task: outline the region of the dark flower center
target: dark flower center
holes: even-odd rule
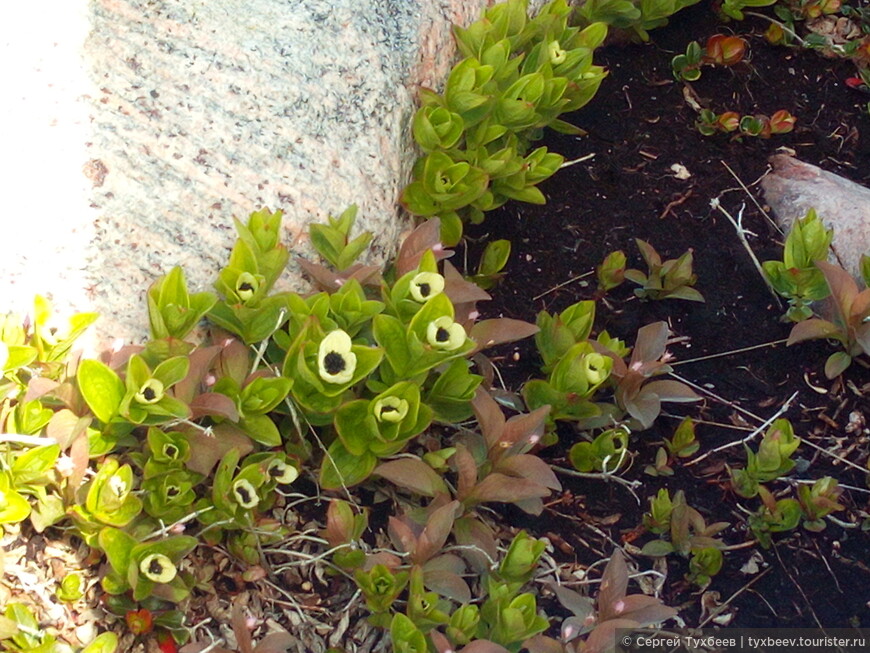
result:
[[[324,366],[327,372],[331,375],[335,375],[345,370],[346,366],[346,362],[343,356],[336,352],[329,352],[324,358]]]
[[[280,465],[277,464],[268,469],[268,472],[271,477],[279,477],[283,475],[283,471]]]
[[[236,494],[240,499],[242,504],[248,504],[251,500],[251,496],[247,489],[243,486],[236,487]]]
[[[180,489],[176,486],[169,486],[166,493],[168,498],[173,498],[177,496],[180,492]]]
[[[151,401],[156,398],[156,394],[153,388],[147,387],[143,390],[142,395],[147,401]]]
[[[448,330],[440,326],[436,331],[435,340],[440,343],[448,342],[450,337]]]
[[[253,285],[249,282],[242,282],[239,286],[239,290],[242,291],[253,291],[254,289]]]
[[[422,283],[418,285],[421,296],[426,297],[430,296],[431,289],[430,284],[426,283]]]
[[[150,563],[148,569],[149,573],[152,575],[158,576],[164,572],[161,562],[155,558]]]
[[[178,454],[178,450],[176,446],[170,444],[165,446],[164,452],[167,457],[174,458]]]
[[[386,405],[381,407],[381,413],[382,415],[386,413],[394,412],[398,412],[398,410],[395,406]]]

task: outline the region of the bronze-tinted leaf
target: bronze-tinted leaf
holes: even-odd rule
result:
[[[189,404],[192,414],[191,419],[197,419],[205,416],[222,417],[234,422],[238,422],[239,418],[239,414],[234,401],[224,394],[208,392],[198,395]]]
[[[452,251],[448,250],[435,251],[441,243],[440,230],[440,218],[430,218],[422,223],[405,239],[400,247],[395,264],[398,277],[417,268],[424,253],[428,250],[433,250],[438,261],[452,255]]]
[[[656,361],[660,359],[664,353],[669,332],[668,324],[662,320],[642,327],[638,331],[634,348],[632,352],[631,363],[640,362]]]
[[[254,653],[252,638],[247,626],[245,612],[241,602],[241,598],[239,595],[233,602],[231,614],[231,622],[234,634],[238,645],[239,653]]]
[[[446,492],[446,486],[440,475],[426,463],[416,458],[403,458],[383,463],[376,467],[373,473],[380,476],[401,487],[425,496],[433,497],[442,492]]]
[[[644,392],[650,392],[654,393],[659,397],[661,401],[672,402],[685,402],[698,401],[702,398],[693,391],[688,385],[678,381],[665,379],[653,381],[644,386]]]
[[[829,321],[817,318],[811,318],[802,321],[794,325],[790,333],[786,344],[790,345],[813,339],[822,339],[833,338],[840,334],[840,330],[836,325]]]
[[[184,432],[193,452],[197,452],[186,464],[189,469],[198,473],[208,476],[215,465],[232,449],[238,449],[241,458],[252,451],[253,447],[250,437],[234,425],[227,423],[223,423],[212,427],[210,435],[198,429],[190,429]]]
[[[549,404],[538,408],[530,413],[514,416],[507,420],[498,444],[502,447],[508,447],[518,443],[526,443],[533,444],[532,439],[538,440],[543,436],[550,409]]]
[[[477,482],[477,465],[473,457],[466,447],[461,444],[457,444],[455,453],[451,458],[456,466],[458,474],[457,491],[457,497],[461,500],[465,500]]]
[[[215,345],[196,349],[186,356],[189,362],[188,372],[184,379],[174,385],[173,389],[175,397],[181,401],[190,405],[196,396],[202,382],[212,365],[216,357],[221,351],[221,346]]]
[[[629,575],[623,554],[619,549],[615,549],[603,573],[597,602],[599,617],[602,622],[617,615],[613,610],[614,604],[626,596]]]
[[[450,571],[436,569],[432,570],[425,569],[424,572],[424,584],[428,589],[437,593],[442,596],[455,601],[460,604],[465,604],[470,602],[472,598],[470,589],[464,579],[459,575]]]
[[[424,528],[417,541],[417,546],[412,555],[412,560],[417,564],[422,564],[438,553],[443,546],[451,532],[460,505],[459,501],[453,501],[436,510],[430,515]]]
[[[493,447],[501,436],[506,421],[502,410],[496,402],[484,388],[479,386],[475,392],[475,396],[471,403],[480,428],[488,447]]]
[[[519,454],[505,457],[498,462],[495,469],[502,473],[522,477],[555,491],[560,491],[563,487],[550,466],[537,456],[529,454]]]
[[[493,473],[488,475],[474,488],[469,496],[474,502],[502,502],[509,503],[520,500],[532,498],[541,498],[551,494],[549,489],[531,481],[525,479],[513,477],[498,473]]]
[[[418,544],[418,540],[417,535],[409,523],[403,519],[391,516],[388,521],[388,533],[393,544],[400,552],[413,554],[417,548]]]
[[[477,345],[476,350],[484,349],[500,344],[517,341],[531,336],[538,332],[539,328],[535,325],[524,321],[508,318],[498,318],[479,321],[471,328],[469,335]]]
[[[507,649],[500,645],[494,643],[488,640],[475,640],[462,648],[459,653],[510,653]]]
[[[565,653],[565,649],[560,641],[543,635],[537,635],[523,642],[524,649],[531,653]]]

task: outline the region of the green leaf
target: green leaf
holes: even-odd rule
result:
[[[95,416],[103,423],[107,423],[118,414],[118,410],[125,393],[125,387],[119,376],[105,364],[99,361],[87,358],[80,363],[77,373],[78,385],[84,399]]]
[[[378,457],[368,452],[360,456],[355,456],[349,452],[340,441],[335,441],[329,447],[322,463],[320,474],[320,485],[325,489],[338,489],[359,484],[370,476],[378,462]]]
[[[135,538],[120,529],[107,527],[101,530],[98,537],[99,546],[105,552],[110,565],[113,571],[122,578],[126,578],[129,567],[131,563],[133,550],[138,544]]]
[[[118,637],[115,633],[107,631],[100,634],[89,644],[82,649],[81,653],[115,653],[119,643]]]
[[[239,427],[243,430],[255,441],[268,447],[276,447],[281,445],[282,441],[280,433],[278,429],[272,420],[268,415],[252,415],[239,420]]]

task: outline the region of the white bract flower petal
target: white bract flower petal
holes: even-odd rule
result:
[[[450,317],[444,316],[437,319],[429,323],[426,334],[427,340],[432,347],[446,351],[452,351],[462,347],[466,339],[466,334],[464,328],[459,324],[453,321]]]
[[[443,276],[437,273],[427,272],[420,272],[411,279],[410,289],[410,293],[414,300],[422,303],[426,301],[430,298],[439,294],[444,290],[445,282]]]
[[[253,274],[246,272],[242,272],[236,280],[235,289],[241,301],[246,302],[252,298],[259,288],[260,284],[259,281]]]
[[[408,412],[409,406],[407,400],[394,396],[388,396],[376,401],[373,408],[376,419],[380,422],[399,422],[405,418]]]
[[[550,61],[553,65],[558,65],[565,61],[567,55],[565,50],[561,48],[561,47],[557,39],[548,44],[548,53]]]
[[[108,480],[108,486],[118,498],[123,498],[128,490],[127,484],[119,475],[112,475]]]
[[[256,507],[259,502],[259,498],[253,485],[247,479],[239,479],[233,484],[232,489],[234,496],[239,504],[246,509],[250,509]]]
[[[168,583],[172,581],[177,574],[177,569],[170,559],[166,555],[160,554],[151,554],[142,559],[139,565],[140,572],[148,579],[158,583]]]
[[[348,334],[341,330],[334,330],[327,335],[320,344],[318,354],[318,371],[320,378],[327,382],[337,384],[344,384],[350,382],[353,377],[357,361],[356,355],[351,351],[352,341]]]
[[[294,466],[290,465],[279,459],[275,459],[267,466],[267,474],[279,484],[287,484],[291,483],[297,479],[299,475],[298,471]]]
[[[609,375],[611,366],[607,357],[603,355],[595,353],[590,353],[585,356],[583,362],[585,375],[589,384],[593,386],[602,383]]]
[[[151,378],[142,385],[138,393],[134,394],[134,398],[138,403],[145,404],[153,404],[158,402],[163,398],[165,389],[163,384],[159,379]]]

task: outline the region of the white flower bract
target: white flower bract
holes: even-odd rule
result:
[[[242,508],[250,509],[256,507],[259,502],[259,498],[253,485],[247,479],[238,479],[233,484],[232,488],[233,494],[236,500]]]
[[[583,362],[584,370],[588,383],[593,386],[600,384],[609,376],[611,367],[608,363],[607,357],[603,355],[595,353],[590,353],[585,356]]]
[[[443,276],[437,273],[427,272],[420,272],[412,278],[410,285],[410,293],[412,298],[418,302],[425,302],[432,297],[438,295],[444,290],[445,282]]]
[[[558,40],[553,40],[548,45],[548,53],[550,61],[554,66],[562,63],[565,61],[567,55],[565,50],[561,48],[560,44]]]
[[[168,583],[172,581],[177,574],[177,569],[171,560],[165,555],[157,553],[146,556],[139,564],[139,570],[145,577],[157,583]]]
[[[165,391],[163,383],[159,379],[151,378],[142,385],[139,390],[133,397],[138,403],[147,405],[157,403],[163,398]]]
[[[255,294],[259,288],[259,280],[252,274],[248,272],[243,272],[238,276],[235,286],[236,293],[243,302],[248,302]]]
[[[318,354],[318,371],[320,378],[329,383],[338,384],[345,384],[352,380],[357,361],[356,355],[351,351],[352,341],[348,334],[342,330],[335,330],[326,335],[320,344]]]
[[[407,400],[393,396],[388,396],[376,401],[373,408],[375,417],[379,422],[400,422],[406,417],[409,407]]]
[[[427,325],[426,337],[428,342],[432,347],[446,351],[453,351],[460,348],[465,343],[466,335],[464,328],[447,316],[443,316],[434,320]]]
[[[288,484],[294,482],[299,475],[298,470],[293,466],[288,464],[277,458],[270,462],[267,468],[267,474],[279,484]]]

